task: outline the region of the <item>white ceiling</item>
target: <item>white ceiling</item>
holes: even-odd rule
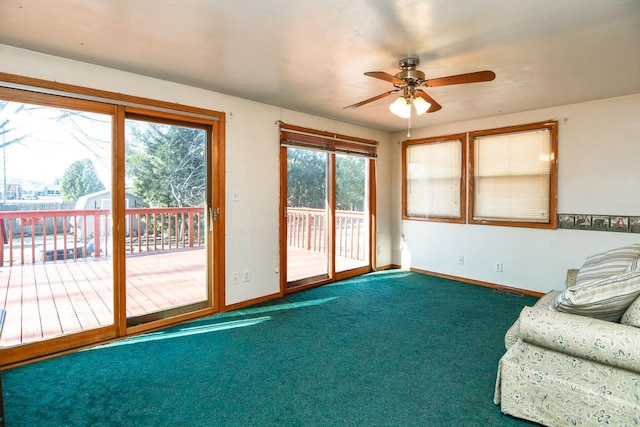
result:
[[[415,128],[577,102],[640,93],[640,0],[229,0],[0,0],[0,43],[200,87],[290,109],[390,131],[404,130],[408,124],[388,111],[392,96],[349,111],[342,108],[394,88],[389,83],[362,75],[367,71],[383,71],[395,75],[400,58],[418,55],[427,79],[489,69],[498,75],[493,82],[431,88],[426,91],[444,108],[412,120]]]

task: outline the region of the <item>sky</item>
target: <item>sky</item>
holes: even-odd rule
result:
[[[6,123],[1,129],[6,130],[0,136],[0,145],[10,144],[0,150],[0,181],[6,176],[7,184],[22,184],[24,189],[34,186],[53,185],[73,162],[87,158],[91,159],[105,187],[110,188],[111,148],[111,118],[107,115],[82,112],[83,116],[73,115],[59,118],[70,111],[47,107],[31,106],[19,111],[20,104],[11,102],[0,110],[0,125]]]

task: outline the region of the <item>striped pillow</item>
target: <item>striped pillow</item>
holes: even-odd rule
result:
[[[637,257],[622,273],[605,278],[585,281],[567,289],[557,296],[552,307],[561,312],[586,316],[614,322],[619,322],[627,309],[640,294],[640,264]]]
[[[632,245],[614,249],[588,257],[580,269],[576,278],[576,284],[578,285],[595,280],[600,280],[610,278],[611,276],[623,273],[629,264],[640,257],[640,244],[634,244]]]
[[[634,326],[640,328],[640,295],[629,307],[625,312],[622,317],[620,323],[627,325]]]

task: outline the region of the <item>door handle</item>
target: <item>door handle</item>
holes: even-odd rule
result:
[[[213,222],[218,220],[219,212],[219,208],[213,208],[209,207],[209,231],[213,231]]]

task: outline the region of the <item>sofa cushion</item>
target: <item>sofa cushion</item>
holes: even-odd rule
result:
[[[634,326],[640,328],[640,295],[629,307],[625,312],[622,317],[620,323],[627,325]]]
[[[617,248],[601,253],[593,255],[587,258],[577,274],[576,281],[578,285],[589,281],[605,279],[624,272],[629,264],[640,257],[640,244],[634,244],[628,246]]]
[[[615,322],[619,322],[627,309],[640,294],[640,264],[637,258],[633,262],[627,265],[623,272],[604,278],[579,281],[576,285],[567,289],[557,296],[552,305],[557,311],[591,317]]]

